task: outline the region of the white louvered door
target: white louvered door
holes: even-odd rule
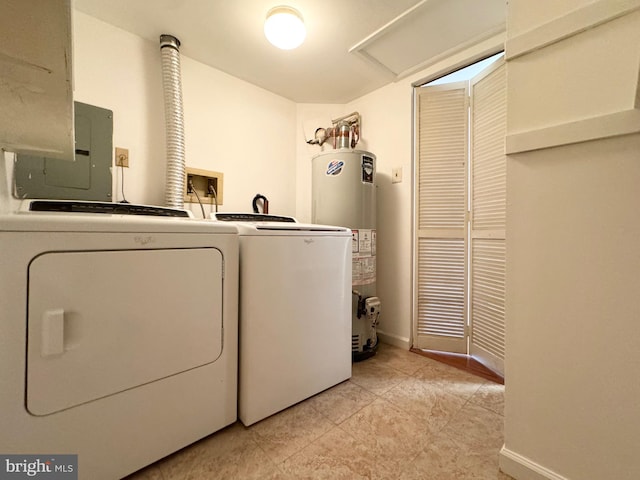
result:
[[[469,353],[495,371],[504,374],[505,336],[505,286],[506,264],[505,232],[506,224],[506,158],[504,149],[506,129],[506,69],[502,58],[471,80],[471,174],[470,265],[470,300],[469,304],[470,330]]]
[[[418,348],[469,354],[500,374],[504,373],[505,296],[506,252],[505,246],[506,208],[506,157],[504,151],[506,128],[506,74],[504,60],[500,59],[469,81],[422,87],[417,89],[416,114],[417,155],[416,168],[416,306],[413,345]]]
[[[417,272],[416,291],[417,307],[414,344],[417,348],[467,353],[467,298],[465,294],[467,281],[467,185],[468,129],[468,81],[422,88],[418,90],[417,105],[418,112],[417,133],[418,137],[417,188]]]

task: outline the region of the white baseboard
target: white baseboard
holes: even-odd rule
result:
[[[534,462],[528,458],[521,455],[508,449],[503,445],[499,455],[499,462],[500,470],[509,475],[519,480],[568,480],[568,479]]]
[[[409,338],[403,337],[396,335],[386,333],[379,330],[377,332],[378,338],[380,342],[401,348],[408,350],[411,348],[411,343]]]

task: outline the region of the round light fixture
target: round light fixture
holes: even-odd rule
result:
[[[285,6],[277,6],[268,11],[264,27],[264,32],[267,39],[275,46],[284,50],[288,50],[296,48],[302,44],[306,36],[306,31],[302,16],[298,11],[291,7]]]

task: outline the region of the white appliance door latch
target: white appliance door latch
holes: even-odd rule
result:
[[[52,309],[44,312],[42,320],[42,329],[41,352],[42,357],[60,355],[64,353],[64,309]]]

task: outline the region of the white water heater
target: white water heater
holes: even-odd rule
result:
[[[312,222],[318,224],[338,225],[350,228],[353,232],[352,251],[353,276],[352,281],[353,298],[352,313],[352,355],[355,362],[374,355],[377,347],[377,336],[376,329],[380,312],[380,302],[376,296],[376,189],[375,185],[376,157],[370,152],[345,148],[341,148],[315,155],[312,160]]]

